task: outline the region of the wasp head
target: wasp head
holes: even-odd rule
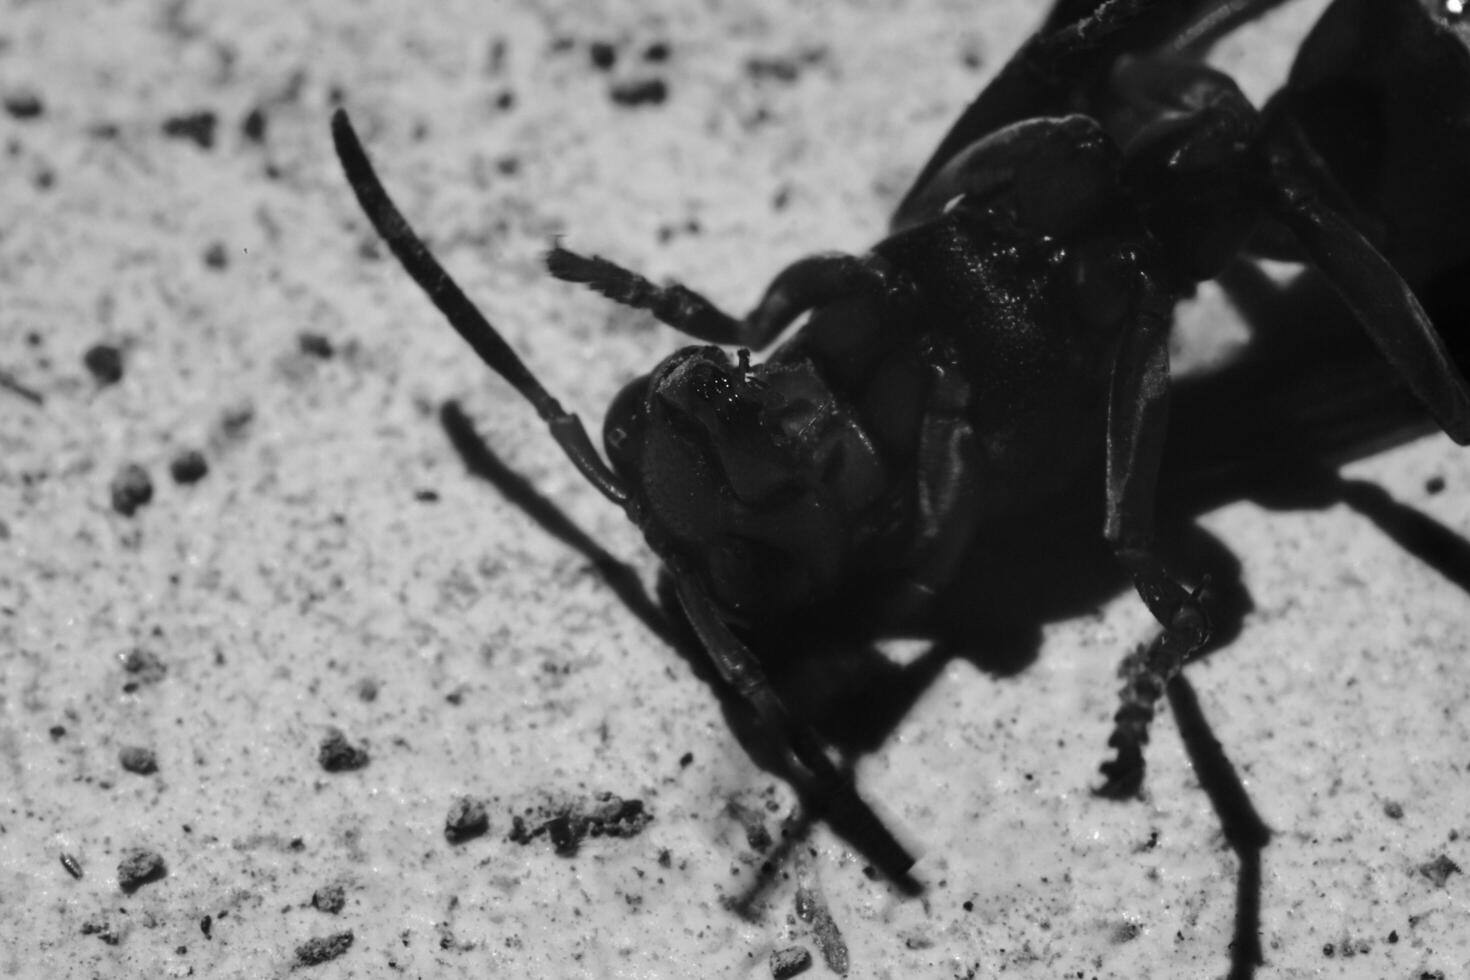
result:
[[[878,477],[862,460],[871,458],[871,446],[863,439],[854,454],[844,437],[856,429],[844,420],[831,392],[807,363],[750,366],[748,351],[741,350],[737,363],[718,347],[690,347],[676,353],[624,388],[608,410],[603,437],[613,467],[641,502],[643,529],[656,550],[703,575],[711,593],[735,618],[750,620],[811,604],[835,587],[841,573],[848,537],[842,488],[854,479],[871,485]]]

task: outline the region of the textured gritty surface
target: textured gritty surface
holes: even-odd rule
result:
[[[1165,712],[1156,727],[1146,799],[1118,806],[1089,796],[1114,706],[1115,662],[1150,630],[1137,600],[1121,595],[1083,618],[1047,625],[1035,664],[1003,679],[952,662],[858,768],[864,792],[922,849],[917,898],[863,874],[863,861],[819,824],[740,917],[728,905],[748,891],[794,797],[741,752],[708,685],[614,597],[586,559],[553,540],[462,464],[439,421],[439,405],[457,398],[485,441],[651,584],[655,569],[633,530],[573,474],[524,405],[472,359],[372,239],[336,169],[325,124],[336,99],[346,103],[401,204],[492,319],[591,426],[619,386],[679,343],[670,331],[546,279],[538,255],[554,234],[659,277],[677,275],[731,307],[750,303],[776,268],[803,252],[866,247],[946,124],[1034,21],[1026,3],[657,4],[437,3],[429,15],[397,4],[10,3],[1,21],[0,367],[45,397],[42,407],[0,390],[0,971],[17,976],[769,977],[811,953],[809,976],[896,977],[1196,977],[1226,972],[1238,868]],[[1346,508],[1278,513],[1236,503],[1202,521],[1239,558],[1256,605],[1235,645],[1188,671],[1208,719],[1272,831],[1260,892],[1265,976],[1455,977],[1470,974],[1470,747],[1465,593]],[[1438,436],[1356,464],[1352,472],[1462,535],[1470,533],[1470,463]],[[1305,3],[1220,50],[1261,96],[1318,4]],[[147,471],[154,493],[129,519],[112,509],[110,484],[129,463]],[[83,364],[99,342],[122,348],[122,379],[104,387]],[[624,106],[610,92],[656,78],[665,100]],[[205,455],[207,476],[179,483],[169,463],[189,448]],[[1232,312],[1206,303],[1192,319],[1227,330]],[[611,44],[611,69],[594,66],[593,42]]]

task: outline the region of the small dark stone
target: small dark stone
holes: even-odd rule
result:
[[[127,464],[114,477],[109,486],[112,508],[122,516],[132,516],[137,510],[151,501],[153,494],[153,485],[147,471],[137,464]]]
[[[208,464],[202,453],[196,450],[189,449],[180,452],[170,461],[170,473],[175,482],[181,485],[187,485],[195,483],[202,479],[208,472]]]
[[[489,823],[485,803],[481,800],[467,796],[455,800],[449,810],[445,825],[445,836],[451,843],[458,844],[482,835],[488,831]]]
[[[681,768],[686,768],[692,764],[694,760],[694,756],[692,752],[686,752],[679,758],[679,764]]]
[[[1383,810],[1385,815],[1391,819],[1397,820],[1402,818],[1404,814],[1402,805],[1395,801],[1389,801],[1384,804]]]
[[[260,143],[264,141],[267,125],[267,118],[263,109],[255,106],[245,117],[241,125],[242,134],[251,142]]]
[[[40,117],[44,112],[44,105],[39,96],[32,92],[22,91],[6,95],[3,99],[4,108],[10,116],[17,120],[27,120]]]
[[[102,385],[111,385],[121,380],[124,372],[122,353],[116,346],[105,344],[97,344],[89,348],[85,353],[83,359],[84,364],[97,382]]]
[[[319,764],[328,772],[340,772],[360,769],[368,765],[370,758],[368,753],[364,748],[350,744],[342,731],[332,727],[320,743],[318,755]]]
[[[377,699],[380,688],[378,682],[369,678],[365,678],[357,683],[356,690],[357,696],[361,701],[369,703],[373,702]]]
[[[667,61],[671,53],[671,45],[665,41],[655,41],[648,45],[644,51],[643,56],[646,61],[654,63],[661,63]]]
[[[1123,944],[1134,940],[1142,933],[1142,926],[1135,922],[1122,922],[1112,930],[1112,941],[1117,944]]]
[[[570,817],[565,814],[554,817],[544,825],[549,838],[552,842],[555,853],[561,856],[570,856],[575,854],[580,840],[574,832]]]
[[[141,847],[128,851],[119,863],[117,872],[119,887],[126,893],[131,893],[143,885],[163,878],[167,872],[163,858],[156,852]]]
[[[1419,872],[1439,887],[1444,887],[1446,882],[1450,875],[1461,872],[1461,868],[1451,859],[1446,855],[1442,854],[1433,861],[1420,865]]]
[[[1435,495],[1440,493],[1445,489],[1446,483],[1445,479],[1441,476],[1433,476],[1426,480],[1425,485],[1425,491],[1430,495]]]
[[[663,104],[668,97],[668,86],[662,78],[648,78],[631,80],[615,84],[609,89],[610,98],[615,104],[626,107]]]
[[[318,888],[312,895],[311,904],[316,910],[333,915],[340,913],[345,906],[345,890],[339,883]]]
[[[191,140],[202,149],[208,150],[214,146],[217,115],[212,111],[205,110],[171,117],[163,122],[162,131],[167,137]]]
[[[296,965],[301,966],[315,966],[335,959],[345,954],[354,942],[354,934],[350,931],[344,931],[329,936],[313,938],[298,946],[295,951]]]
[[[440,496],[437,491],[430,489],[422,489],[415,492],[414,496],[416,501],[426,503],[434,503],[439,501]]]
[[[144,775],[156,773],[158,769],[156,754],[152,749],[138,746],[125,746],[119,752],[119,762],[123,769],[137,774]]]
[[[206,915],[201,918],[199,925],[201,932],[206,939],[212,938],[213,917]]]
[[[51,726],[48,730],[49,736],[54,740],[58,740],[62,738],[66,735],[67,731],[65,727],[59,724]]]
[[[593,41],[588,49],[591,62],[595,68],[605,71],[610,70],[616,62],[617,52],[614,44],[604,41]]]
[[[98,918],[90,918],[83,923],[80,930],[83,935],[94,935],[108,945],[117,946],[121,940],[121,935],[109,920]]]
[[[770,970],[774,980],[782,980],[799,975],[811,967],[812,959],[810,952],[803,946],[793,946],[784,949],[773,951],[770,957]]]
[[[228,266],[228,255],[225,245],[220,242],[214,242],[207,247],[203,256],[203,260],[206,267],[220,271]]]
[[[298,347],[301,352],[324,360],[332,358],[334,354],[334,347],[330,339],[323,335],[307,331],[298,334]]]

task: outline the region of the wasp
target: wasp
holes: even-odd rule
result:
[[[604,455],[440,266],[388,197],[343,111],[333,116],[334,145],[360,205],[399,261],[476,353],[531,403],[574,467],[637,526],[666,569],[683,613],[720,676],[785,752],[792,785],[814,811],[844,812],[878,864],[904,875],[913,857],[871,811],[821,738],[783,704],[766,676],[759,639],[790,624],[831,617],[899,631],[923,619],[988,530],[1038,525],[1080,489],[1102,502],[1099,532],[1161,629],[1155,641],[1129,657],[1101,794],[1133,796],[1142,782],[1149,722],[1168,683],[1211,639],[1209,595],[1165,567],[1154,527],[1168,444],[1189,444],[1191,433],[1170,430],[1172,310],[1197,285],[1251,255],[1308,263],[1330,284],[1423,412],[1458,443],[1470,443],[1470,388],[1428,309],[1452,316],[1470,251],[1469,142],[1457,135],[1443,153],[1428,153],[1447,123],[1470,119],[1470,50],[1454,4],[1415,0],[1335,0],[1303,44],[1286,85],[1260,109],[1200,57],[1217,38],[1280,0],[1062,0],[953,124],[900,202],[886,237],[863,255],[827,253],[800,258],[779,272],[750,313],[732,316],[682,284],[656,284],[614,262],[554,245],[545,259],[550,274],[652,315],[695,341],[624,387],[605,415]],[[761,363],[751,357],[790,333]]]

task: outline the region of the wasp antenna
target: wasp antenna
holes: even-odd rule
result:
[[[597,453],[578,417],[568,412],[550,395],[510,346],[457,285],[404,218],[376,174],[343,108],[334,112],[331,125],[335,148],[347,179],[366,216],[407,273],[417,283],[454,328],[485,362],[530,401],[574,465],[604,496],[627,509],[630,498],[627,489]]]

